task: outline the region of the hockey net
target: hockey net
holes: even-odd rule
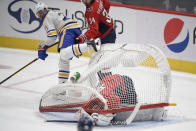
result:
[[[87,112],[91,114],[95,112],[102,114],[122,112],[129,111],[133,111],[132,115],[134,118],[134,109],[136,114],[139,109],[145,109],[168,106],[169,99],[171,87],[171,79],[170,70],[167,59],[163,53],[156,47],[151,45],[131,44],[123,44],[125,45],[117,44],[108,44],[106,45],[102,45],[101,49],[102,50],[95,54],[91,58],[88,67],[81,76],[77,83],[70,83],[58,85],[48,90],[43,96],[40,103],[40,112],[75,112],[82,108]]]

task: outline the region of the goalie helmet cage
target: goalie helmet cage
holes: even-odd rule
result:
[[[101,49],[98,53],[94,53],[94,56],[91,57],[88,67],[84,72],[85,72],[78,81],[77,84],[64,84],[58,85],[48,90],[43,96],[40,102],[40,112],[74,112],[78,111],[81,107],[89,113],[93,113],[96,112],[101,114],[114,113],[129,111],[133,111],[129,118],[128,123],[130,123],[135,116],[139,110],[146,109],[168,106],[169,99],[171,87],[171,77],[170,68],[167,60],[165,56],[161,51],[161,50],[153,45],[131,44],[108,44],[106,45],[102,45]]]

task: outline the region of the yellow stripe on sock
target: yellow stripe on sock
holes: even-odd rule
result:
[[[78,49],[78,45],[76,45],[78,44],[74,45],[74,51],[78,57],[80,54]]]
[[[59,76],[62,77],[69,77],[69,73],[59,73]]]

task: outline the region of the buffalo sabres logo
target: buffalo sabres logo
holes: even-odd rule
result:
[[[21,33],[32,33],[36,31],[41,28],[42,23],[40,19],[38,18],[37,18],[32,9],[33,7],[37,2],[36,2],[33,0],[15,0],[9,4],[8,9],[8,13],[15,19],[17,23],[17,27],[16,28],[16,24],[12,25],[14,23],[11,23],[10,27],[14,30]]]

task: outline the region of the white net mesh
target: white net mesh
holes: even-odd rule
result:
[[[87,80],[91,87],[95,89],[106,99],[107,103],[109,109],[121,108],[128,107],[134,105],[139,101],[142,105],[162,103],[168,103],[169,98],[170,86],[170,69],[167,61],[165,57],[161,51],[157,48],[153,46],[149,45],[135,45],[132,44],[128,45],[106,45],[102,46],[102,50],[93,57],[91,59],[87,74],[79,81],[81,82]],[[92,98],[84,107],[88,109],[93,108],[93,105],[98,106],[94,104],[100,102],[94,102],[96,98]]]
[[[151,45],[130,44],[124,45],[118,45],[108,44],[106,45],[102,45],[102,49],[92,57],[89,63],[88,67],[81,76],[83,76],[78,80],[77,85],[73,84],[68,85],[68,84],[61,85],[49,90],[42,98],[40,106],[41,107],[58,107],[58,110],[52,110],[55,111],[60,111],[59,108],[68,108],[67,104],[68,105],[73,104],[71,105],[77,104],[83,107],[88,113],[99,112],[99,113],[118,112],[125,111],[126,108],[135,106],[139,102],[141,106],[150,105],[164,103],[168,103],[171,86],[170,69],[167,60],[162,52],[158,48]],[[71,92],[73,89],[72,94],[67,92]],[[72,106],[71,109],[77,106]]]

